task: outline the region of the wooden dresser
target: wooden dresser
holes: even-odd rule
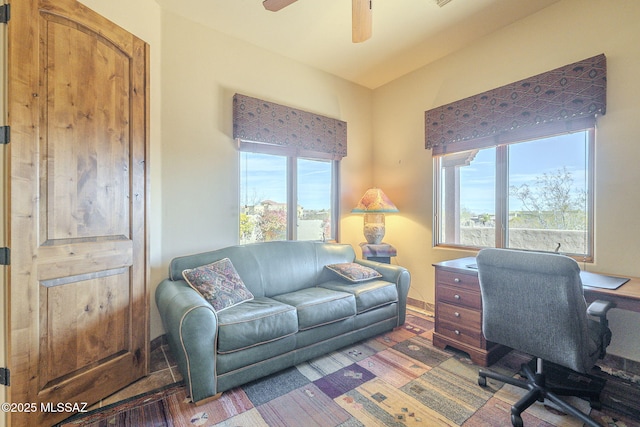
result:
[[[469,257],[434,264],[435,270],[435,330],[433,336],[433,346],[444,349],[447,345],[468,353],[472,361],[477,365],[488,366],[494,363],[511,349],[495,343],[486,341],[482,332],[482,304],[477,272],[475,265],[475,258]]]

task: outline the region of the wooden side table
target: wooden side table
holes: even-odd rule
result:
[[[396,256],[397,254],[396,248],[389,244],[384,243],[376,244],[370,244],[366,242],[361,242],[360,246],[362,250],[362,255],[363,259],[385,263],[390,263],[390,258]]]
[[[482,332],[482,305],[477,270],[474,266],[476,258],[463,258],[435,264],[435,328],[433,336],[433,345],[443,349],[448,345],[468,353],[472,361],[477,365],[488,366],[494,363],[512,349],[486,340]]]

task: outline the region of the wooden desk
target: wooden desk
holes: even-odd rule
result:
[[[609,300],[617,304],[616,308],[637,312],[640,312],[640,277],[630,277],[629,281],[620,287],[614,290],[584,286],[584,292],[585,298],[588,303],[592,302],[597,299]],[[475,257],[467,257],[441,262],[433,266],[441,266],[448,270],[457,270],[462,269],[468,272],[475,271],[466,266],[476,264]],[[611,273],[606,273],[602,272],[599,274],[609,274],[613,276],[628,277],[628,276]]]
[[[470,267],[476,264],[475,257],[467,257],[433,264],[436,272],[435,295],[436,310],[435,315],[435,329],[433,337],[433,343],[436,347],[443,348],[449,345],[464,351],[468,353],[474,363],[483,366],[490,365],[505,354],[509,349],[500,345],[486,341],[481,333],[482,309],[477,273],[477,268]],[[585,300],[590,303],[598,299],[616,302],[616,308],[640,312],[640,278],[631,278],[628,282],[614,290],[584,286],[584,292]]]
[[[637,312],[640,312],[640,278],[635,277],[631,277],[629,281],[620,287],[614,290],[590,287],[586,286],[583,288],[586,301],[590,303],[598,299],[612,301],[616,303],[616,308]]]

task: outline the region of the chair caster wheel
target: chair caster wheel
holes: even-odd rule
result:
[[[486,377],[479,376],[477,381],[479,386],[484,387],[486,387],[487,383]]]
[[[522,418],[518,415],[512,414],[511,416],[511,420],[512,426],[517,427],[523,427],[523,422]]]

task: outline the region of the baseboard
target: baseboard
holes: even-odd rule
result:
[[[632,360],[619,356],[611,354],[606,354],[603,360],[597,363],[603,370],[610,374],[625,378],[637,384],[640,384],[640,362]]]
[[[434,304],[428,303],[427,302],[408,297],[407,302],[408,308],[414,309],[423,312],[428,315],[433,316],[435,315],[435,308]]]
[[[163,334],[151,340],[150,345],[150,351],[153,351],[157,349],[163,345],[168,345],[168,341],[166,335],[167,334]]]

